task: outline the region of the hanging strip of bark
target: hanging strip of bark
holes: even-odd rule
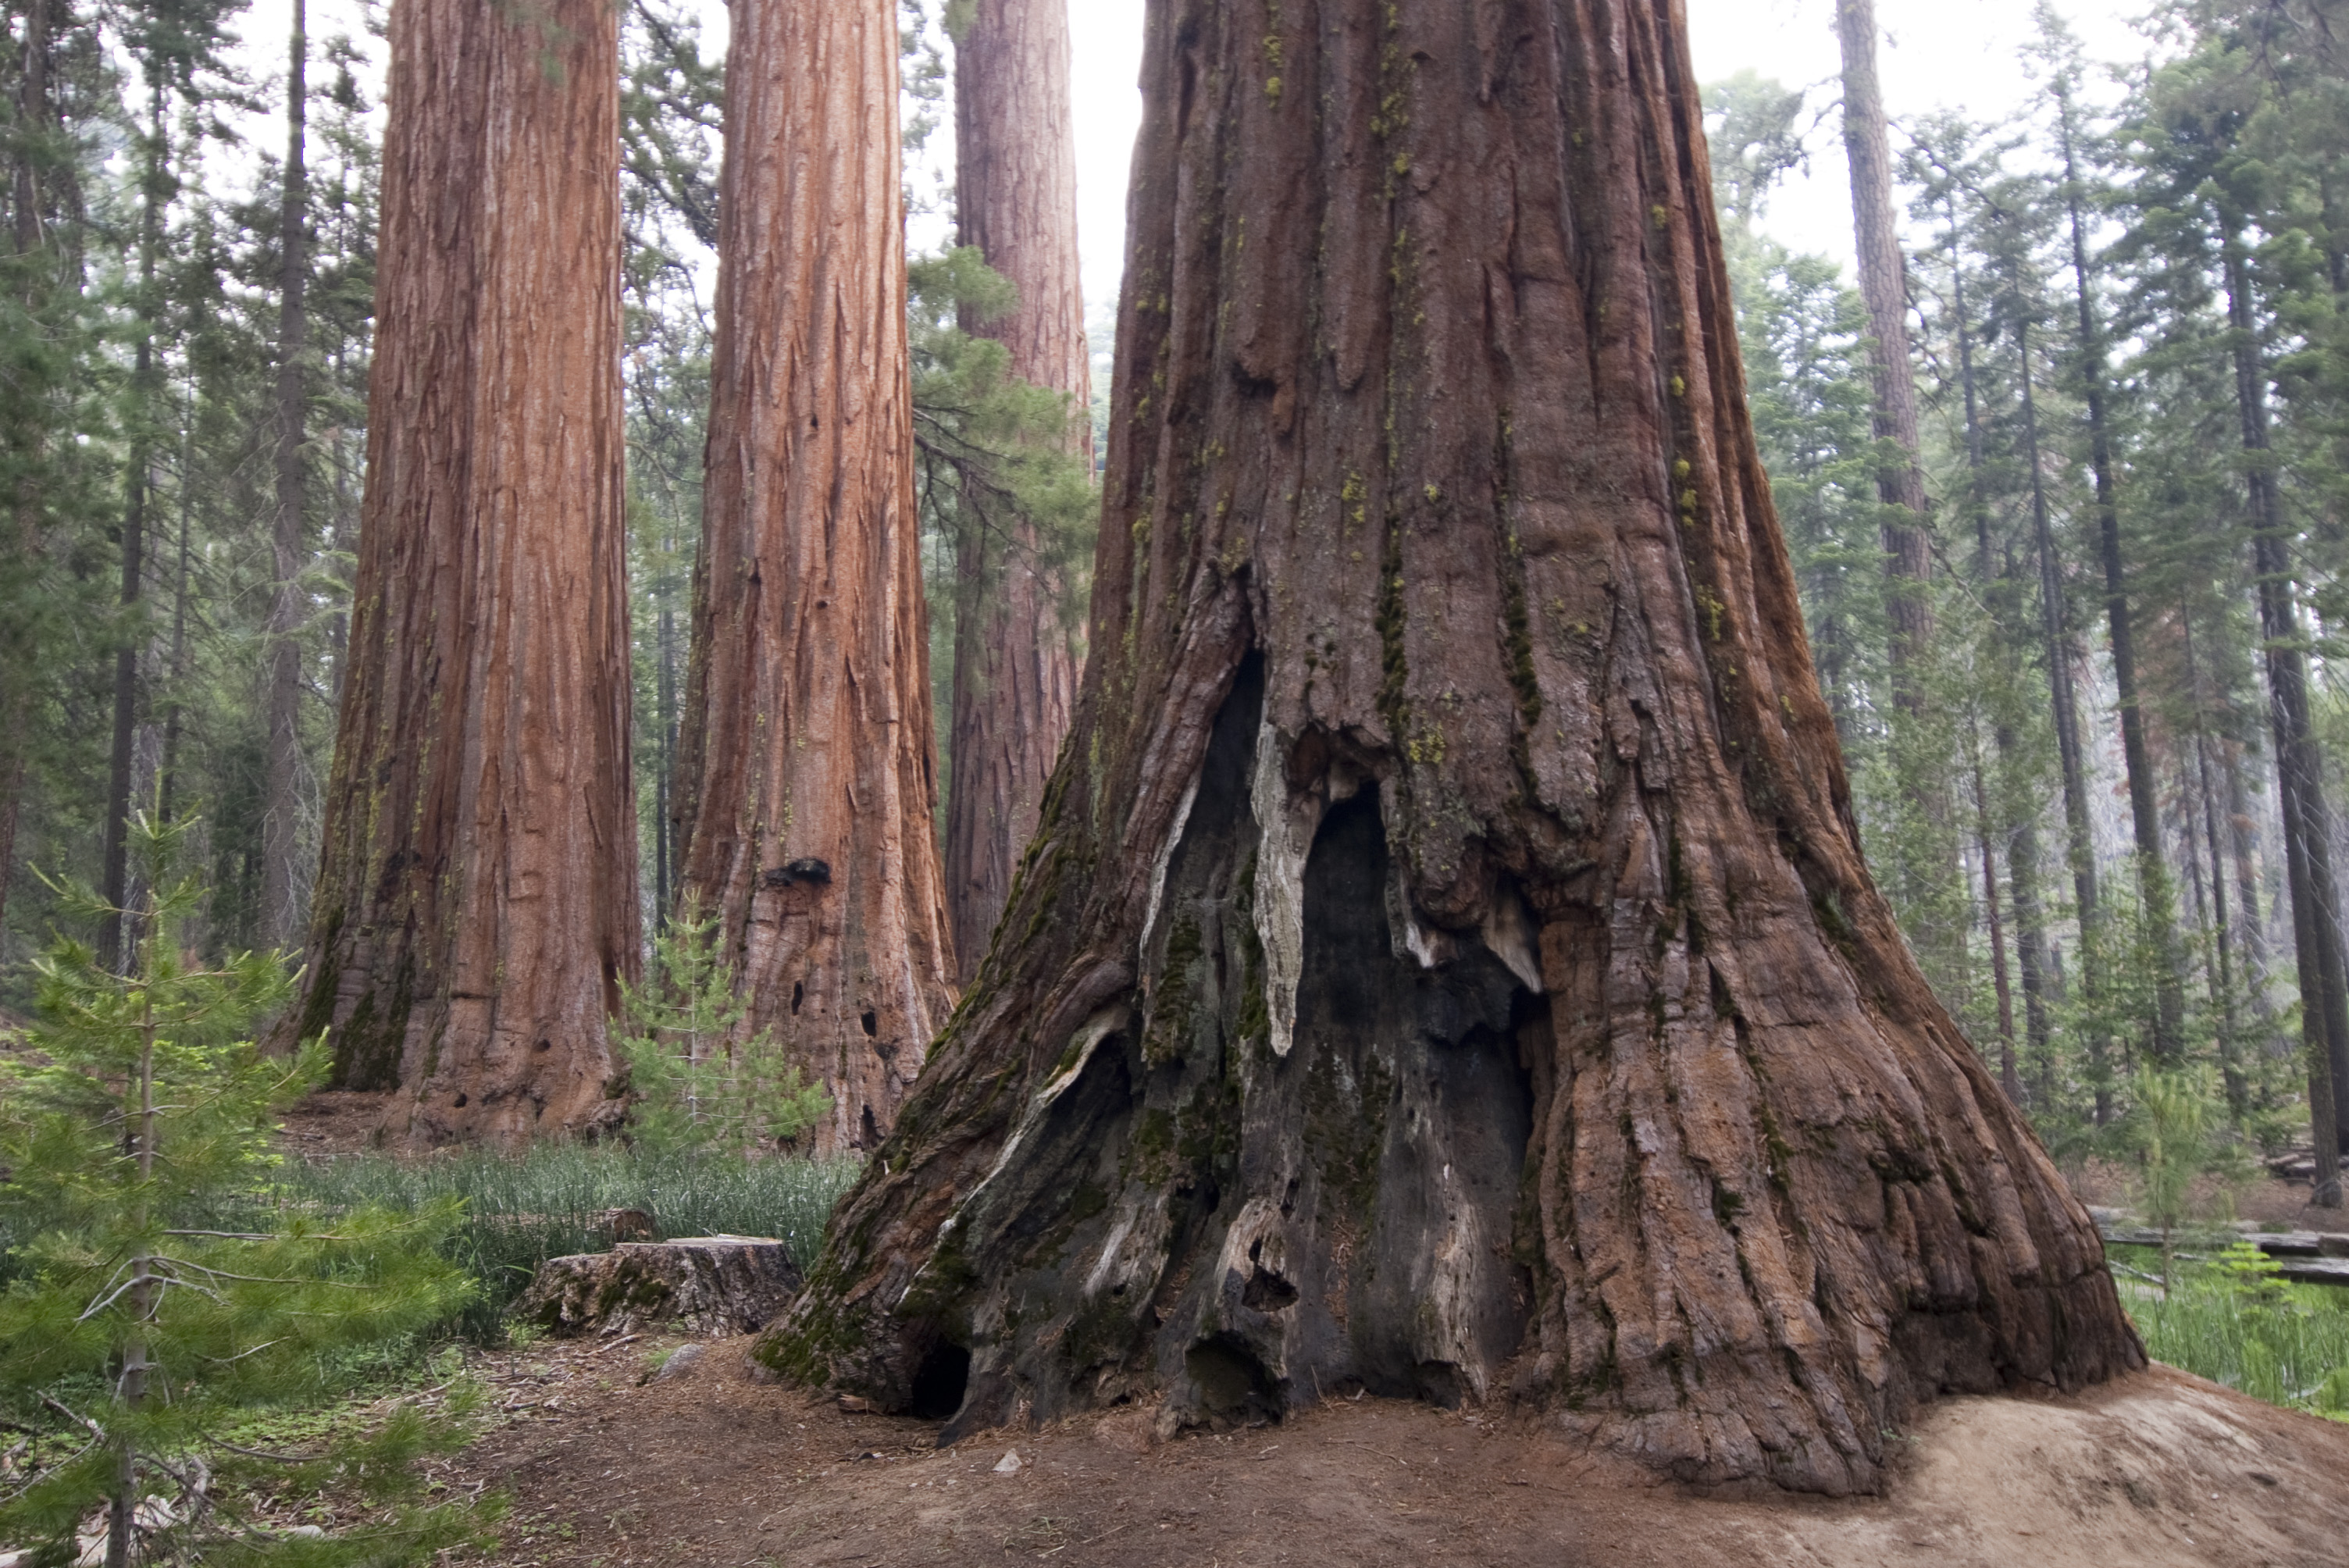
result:
[[[833,1110],[812,1135],[819,1153],[873,1148],[895,1119],[951,1005],[954,965],[934,829],[934,746],[913,470],[896,103],[897,34],[892,0],[735,0],[730,52],[709,454],[677,798],[682,895],[717,912],[749,1006],[744,1031],[771,1030],[798,1064],[830,1088]]]
[[[2074,1386],[2143,1364],[2085,1212],[1925,982],[1861,860],[1847,781],[1747,412],[1693,73],[1675,7],[1642,0],[1552,0],[1502,10],[1475,0],[1153,0],[1092,631],[1077,720],[999,940],[898,1123],[833,1221],[806,1295],[758,1349],[774,1367],[968,1430],[1128,1399],[1156,1407],[1160,1429],[1241,1426],[1356,1391],[1516,1405],[1676,1475],[1847,1491],[1881,1483],[1889,1433],[1940,1392]]]
[[[264,943],[280,945],[296,938],[301,769],[302,632],[305,602],[301,579],[307,553],[305,351],[307,333],[306,286],[308,266],[305,138],[307,46],[304,0],[293,0],[286,100],[287,140],[280,214],[280,303],[276,391],[275,514],[273,533],[274,586],[268,626],[265,769],[260,927]]]
[[[1006,317],[964,325],[1007,346],[1012,377],[1069,396],[1071,448],[1092,462],[1090,366],[1076,222],[1075,149],[1066,0],[978,0],[955,43],[959,242],[975,248],[1016,287],[1018,304]],[[1027,518],[965,516],[957,543],[957,595],[944,872],[962,980],[973,975],[1009,892],[1020,855],[1033,836],[1045,786],[1069,726],[1079,661],[1060,606],[1066,589],[1040,572],[1037,532]]]
[[[398,1089],[392,1130],[412,1143],[515,1140],[608,1121],[619,1109],[605,1021],[639,960],[621,426],[616,13],[599,0],[559,0],[522,11],[461,0],[404,0],[394,11],[367,462],[347,670],[303,996],[285,1026],[305,1037],[330,1026],[339,1085]]]

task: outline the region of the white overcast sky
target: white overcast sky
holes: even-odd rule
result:
[[[2017,57],[2031,34],[2033,0],[1878,0],[1878,18],[1888,36],[1881,57],[1888,108],[1897,119],[1948,108],[1987,119],[2014,111],[2035,89]],[[1070,0],[1079,163],[1080,220],[1088,297],[1097,305],[1113,301],[1122,270],[1126,183],[1138,118],[1143,0]],[[1788,84],[1814,87],[1814,108],[1832,105],[1838,58],[1832,26],[1834,0],[1685,0],[1699,77],[1710,82],[1747,67]],[[1795,249],[1848,256],[1850,221],[1839,141],[1831,115],[1813,132],[1811,165],[1775,196],[1764,226]],[[2057,0],[2094,62],[2126,64],[2141,60],[2147,47],[2130,25],[2143,0]],[[241,20],[246,67],[256,81],[282,80],[288,0],[256,0]],[[355,0],[310,0],[314,39],[338,28],[357,32]],[[701,0],[711,50],[723,41],[723,0]],[[941,221],[916,219],[912,234],[916,245],[936,244],[945,237]],[[949,135],[942,132],[932,146],[932,159],[951,158]],[[279,132],[255,128],[274,147]]]

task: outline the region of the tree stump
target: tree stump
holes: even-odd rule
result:
[[[656,1243],[623,1243],[607,1253],[558,1257],[544,1264],[515,1306],[515,1315],[560,1337],[623,1335],[657,1327],[714,1336],[757,1331],[781,1314],[801,1289],[801,1273],[782,1243],[772,1239],[715,1236]]]

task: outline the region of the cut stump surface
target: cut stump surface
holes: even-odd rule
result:
[[[784,1243],[773,1239],[718,1236],[658,1242],[624,1243],[606,1252],[554,1258],[543,1264],[515,1309],[519,1317],[561,1337],[632,1334],[657,1328],[717,1336],[756,1331],[778,1315],[800,1289],[801,1274]]]

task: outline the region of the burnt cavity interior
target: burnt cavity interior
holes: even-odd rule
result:
[[[940,1336],[970,1345],[968,1389],[947,1439],[1027,1411],[1035,1420],[1127,1400],[1168,1402],[1181,1425],[1260,1425],[1290,1408],[1362,1390],[1452,1404],[1487,1392],[1484,1378],[1519,1349],[1529,1314],[1529,1283],[1514,1259],[1517,1191],[1532,1130],[1532,1083],[1520,1061],[1519,1033],[1546,1020],[1547,1006],[1472,932],[1432,933],[1419,946],[1448,954],[1432,968],[1415,957],[1404,926],[1410,909],[1389,849],[1384,791],[1368,779],[1324,811],[1302,875],[1304,934],[1292,1049],[1279,1057],[1270,1047],[1266,954],[1257,922],[1267,861],[1251,798],[1263,700],[1260,665],[1251,657],[1217,720],[1187,823],[1168,866],[1135,994],[1097,1014],[1081,1070],[1023,1130],[1017,1158],[995,1174],[957,1221],[959,1284],[924,1307]],[[1089,1037],[1058,1044],[1072,1067]]]
[[[964,1346],[943,1339],[932,1346],[920,1361],[912,1382],[909,1413],[921,1419],[944,1420],[952,1418],[961,1408],[967,1392],[972,1359],[970,1351]]]

